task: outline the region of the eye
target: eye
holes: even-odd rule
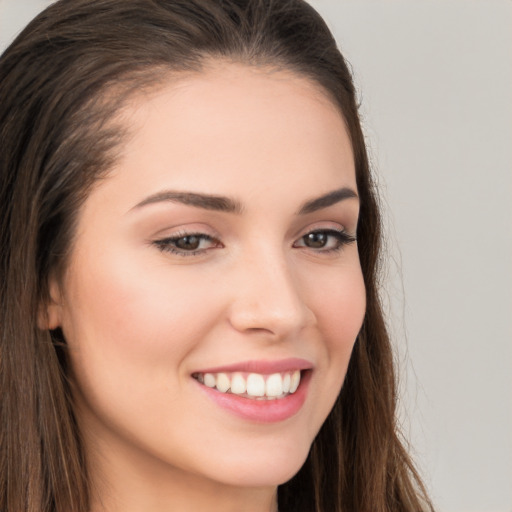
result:
[[[154,243],[160,250],[184,256],[195,255],[201,254],[209,249],[221,246],[220,242],[211,236],[203,233],[185,233],[183,234],[178,234],[175,236],[157,240]]]
[[[319,229],[310,232],[301,237],[294,245],[294,247],[303,247],[312,249],[318,252],[327,252],[338,251],[346,245],[355,241],[356,239],[343,230],[327,229]]]

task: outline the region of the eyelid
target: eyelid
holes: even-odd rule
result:
[[[152,240],[161,239],[167,239],[190,235],[200,235],[204,234],[213,238],[217,238],[221,235],[207,223],[201,222],[185,222],[181,223],[171,224],[153,231],[150,236]]]

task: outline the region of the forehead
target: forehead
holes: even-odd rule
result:
[[[129,135],[120,149],[119,157],[108,179],[99,183],[101,187],[113,194],[119,194],[121,189],[131,192],[129,200],[136,205],[144,195],[152,195],[160,189],[184,190],[238,197],[247,194],[261,198],[264,191],[271,196],[315,195],[346,186],[356,189],[352,149],[344,120],[337,107],[320,86],[289,71],[245,66],[231,63],[216,63],[197,73],[170,78],[153,89],[137,95],[125,105],[120,121],[127,129]]]

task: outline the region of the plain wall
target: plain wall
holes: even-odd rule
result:
[[[353,70],[362,103],[364,125],[384,205],[388,244],[388,279],[385,296],[401,371],[402,399],[401,406],[404,428],[412,440],[417,460],[440,512],[512,512],[512,29],[512,2],[508,0],[376,0],[312,0],[313,5],[325,16]],[[39,10],[50,2],[42,0],[0,0],[0,47],[5,47],[15,33]]]

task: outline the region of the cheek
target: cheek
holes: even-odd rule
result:
[[[346,275],[339,286],[331,286],[323,295],[323,303],[318,314],[319,322],[321,322],[327,343],[332,346],[333,351],[337,348],[342,348],[346,345],[350,346],[350,350],[361,327],[364,318],[366,307],[366,295],[364,283],[361,272],[357,271]]]
[[[64,334],[68,343],[77,403],[81,420],[93,432],[104,432],[106,424],[108,432],[116,432],[151,451],[156,448],[148,441],[154,438],[171,440],[182,433],[172,419],[183,414],[182,396],[187,396],[186,362],[188,355],[198,347],[207,336],[218,315],[218,307],[212,289],[205,293],[201,286],[203,279],[199,274],[195,280],[184,271],[171,273],[166,262],[135,258],[121,257],[112,250],[110,254],[96,255],[89,254],[77,259],[75,268],[81,272],[71,273],[67,285],[69,299],[63,323]]]
[[[354,345],[364,319],[366,308],[366,291],[359,261],[354,259],[352,263],[340,269],[327,279],[323,279],[324,287],[311,294],[314,304],[315,315],[317,320],[318,332],[321,337],[323,360],[322,366],[327,387],[322,391],[329,410],[342,386]],[[329,393],[325,393],[325,389],[331,390]]]
[[[200,289],[200,277],[195,281],[191,281],[189,276],[179,272],[171,274],[165,263],[131,260],[113,253],[80,258],[76,262],[76,268],[81,269],[69,279],[67,289],[70,294],[63,325],[64,332],[74,358],[76,370],[89,381],[95,379],[98,373],[128,377],[128,382],[134,382],[134,372],[141,379],[146,376],[149,383],[158,379],[169,382],[169,360],[174,370],[207,332],[216,318],[215,299]],[[198,308],[203,312],[199,319],[197,314]]]
[[[357,254],[355,249],[345,263],[337,267],[327,269],[324,274],[315,276],[309,281],[308,286],[311,303],[311,309],[313,309],[318,323],[318,327],[327,349],[334,358],[338,351],[343,354],[350,352],[361,327],[366,309],[366,293],[364,281]]]

